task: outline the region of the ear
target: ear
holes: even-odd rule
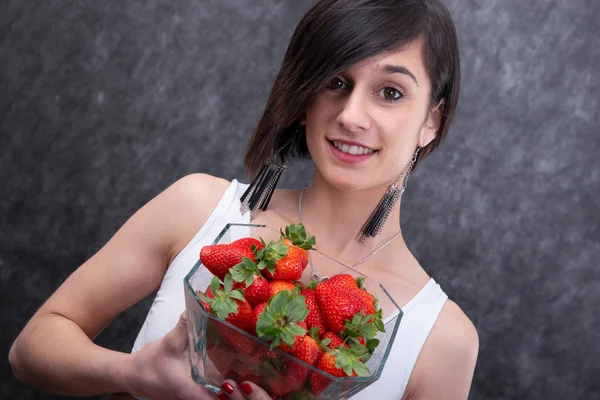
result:
[[[441,121],[441,117],[444,105],[444,100],[442,99],[434,108],[430,110],[426,119],[421,129],[419,137],[419,147],[425,147],[432,141],[436,138],[440,125]]]

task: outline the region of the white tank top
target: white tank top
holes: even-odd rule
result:
[[[227,223],[249,223],[249,214],[241,216],[239,199],[248,186],[233,180],[218,204],[201,229],[176,257],[167,270],[160,287],[132,349],[132,353],[141,349],[145,344],[161,338],[174,328],[181,314],[185,309],[183,280],[198,259],[200,250],[204,246],[210,244]],[[403,394],[418,356],[445,302],[448,297],[432,277],[419,292],[401,308],[404,314],[397,332],[397,336],[379,380],[352,397],[353,400],[400,400]]]

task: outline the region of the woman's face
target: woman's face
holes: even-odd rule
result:
[[[439,121],[437,113],[429,109],[430,85],[422,59],[421,43],[417,41],[400,50],[380,55],[357,64],[331,81],[328,88],[317,95],[307,109],[305,117],[307,144],[317,171],[331,185],[341,190],[355,191],[391,184],[399,178],[415,153],[417,146],[423,147],[434,139]]]

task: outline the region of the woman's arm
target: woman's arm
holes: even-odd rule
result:
[[[453,301],[447,300],[421,352],[413,370],[406,393],[403,398],[411,400],[441,399],[452,400],[467,400],[470,389],[478,353],[479,343],[477,332],[473,324],[457,305]]]
[[[110,240],[105,246],[73,273],[34,315],[15,341],[10,351],[9,360],[15,375],[18,379],[51,392],[75,396],[85,396],[103,393],[118,393],[130,389],[130,382],[125,382],[125,376],[130,377],[133,371],[123,371],[131,355],[108,350],[94,344],[92,340],[120,313],[157,289],[170,262],[202,226],[226,189],[229,182],[206,175],[197,174],[182,178],[135,213]]]

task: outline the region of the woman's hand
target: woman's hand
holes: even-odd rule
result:
[[[127,392],[139,398],[145,398],[161,400],[201,400],[216,399],[215,395],[192,379],[189,364],[188,348],[187,325],[186,313],[184,312],[181,316],[175,328],[162,338],[146,345],[140,351],[133,354],[125,361],[121,368],[124,387],[127,388]]]
[[[251,382],[243,382],[239,385],[231,380],[226,380],[221,386],[222,391],[219,394],[219,399],[224,400],[228,399],[235,400],[273,400],[262,388]]]

